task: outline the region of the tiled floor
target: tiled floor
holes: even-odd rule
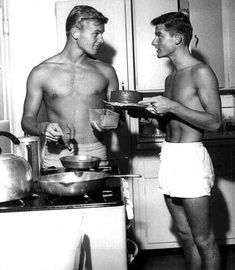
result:
[[[184,260],[182,252],[182,249],[169,249],[165,250],[145,250],[140,252],[135,259],[129,266],[129,270],[185,270]],[[222,264],[222,270],[235,270],[235,245],[229,245],[220,247],[221,252]]]

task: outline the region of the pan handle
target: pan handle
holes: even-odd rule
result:
[[[117,173],[117,175],[113,174],[115,175],[112,174],[108,176],[113,177],[120,177],[118,178],[124,177],[122,178],[129,177],[127,178],[131,177],[136,178],[141,178],[142,176],[143,175],[135,174],[122,174],[118,175]]]

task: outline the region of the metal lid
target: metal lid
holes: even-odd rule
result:
[[[25,143],[31,142],[40,141],[40,137],[36,136],[29,136],[25,137],[20,137],[18,138],[20,142],[27,142]]]
[[[2,161],[7,160],[18,159],[19,157],[15,155],[10,153],[8,153],[0,155],[0,160]]]

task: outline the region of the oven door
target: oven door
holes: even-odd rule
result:
[[[1,217],[0,230],[0,253],[1,257],[0,264],[0,269],[4,269],[13,270],[17,269],[32,270],[30,269],[39,270],[45,269],[52,270],[72,270],[76,269],[97,270],[127,270],[126,222],[125,217],[125,205],[114,206],[55,210],[36,211],[8,212],[0,213]]]

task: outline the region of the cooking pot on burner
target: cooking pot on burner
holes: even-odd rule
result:
[[[51,174],[50,175],[42,176],[37,179],[36,180],[42,192],[53,195],[62,196],[84,196],[82,195],[98,192],[101,190],[107,178],[111,178],[116,177],[114,178],[127,177],[142,177],[139,175],[134,175],[130,174],[124,175],[112,175],[102,172],[77,171],[71,172]]]
[[[1,147],[0,150],[0,176],[1,174],[0,183],[0,202],[9,201],[19,199],[26,196],[30,194],[32,187],[32,170],[30,164],[23,157],[17,156],[11,153],[1,154]],[[15,144],[19,144],[20,142],[12,133],[0,131],[0,136],[5,136],[9,138]]]

